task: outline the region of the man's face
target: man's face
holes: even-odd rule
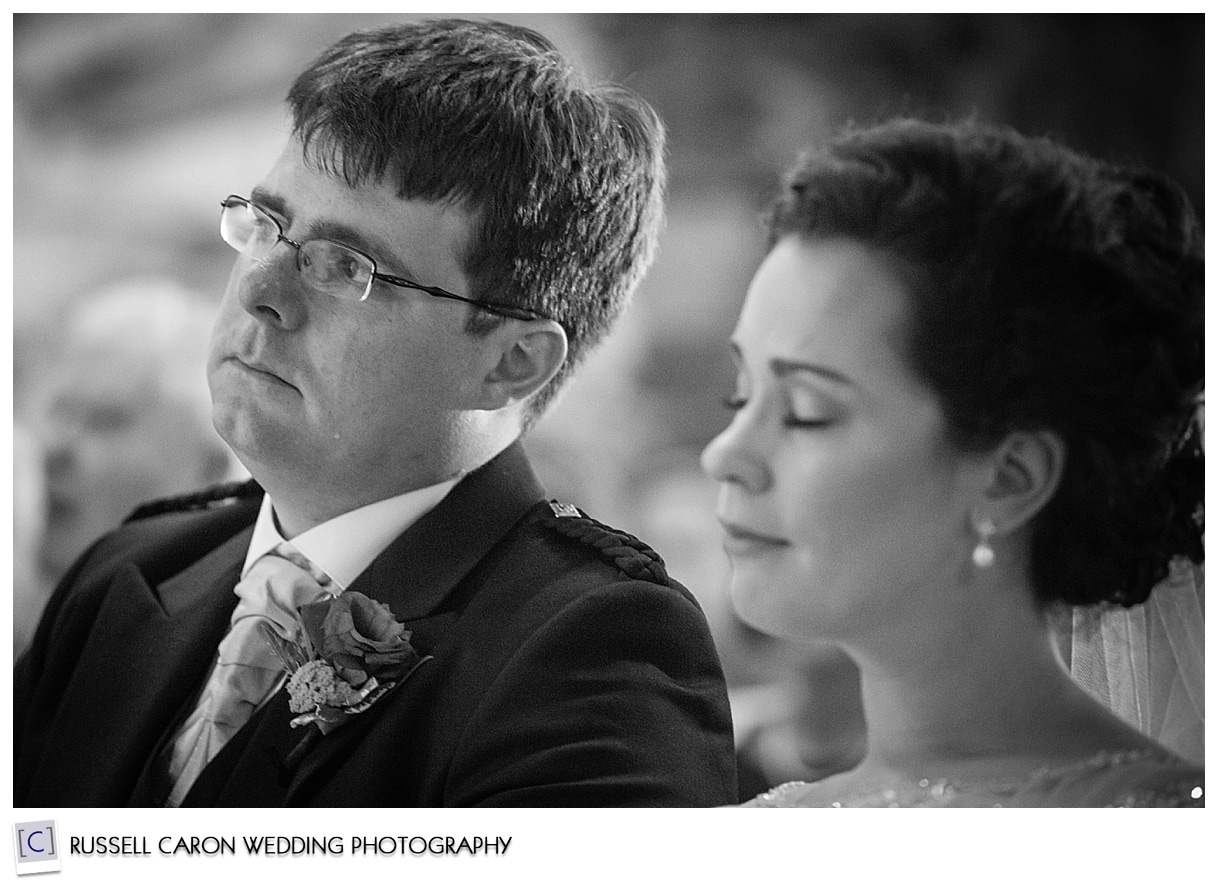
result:
[[[237,257],[213,332],[208,369],[215,427],[254,476],[273,492],[313,494],[328,516],[450,477],[467,427],[470,403],[489,358],[484,341],[465,332],[467,306],[376,281],[365,302],[344,301],[308,288],[297,268],[297,250],[283,241],[263,260]],[[469,296],[470,286],[461,266],[470,224],[467,212],[453,206],[399,199],[390,185],[370,184],[354,188],[306,164],[299,143],[293,140],[250,198],[280,221],[285,236],[299,243],[320,237],[355,247],[377,260],[378,270]]]

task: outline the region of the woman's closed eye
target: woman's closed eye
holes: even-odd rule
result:
[[[791,382],[784,387],[784,425],[794,428],[817,429],[824,428],[834,423],[840,414],[841,406],[826,397],[824,393],[803,383]]]
[[[793,408],[789,408],[783,418],[783,424],[788,427],[795,428],[824,428],[834,423],[834,417],[822,412],[816,413],[808,411],[800,412]],[[748,403],[748,399],[744,396],[736,394],[723,397],[722,402],[724,407],[733,412],[743,409]]]
[[[814,429],[825,428],[829,426],[834,422],[831,418],[825,417],[801,417],[794,414],[789,414],[784,417],[783,423],[788,427],[795,428]]]

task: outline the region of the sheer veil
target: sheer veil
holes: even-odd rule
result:
[[[1072,676],[1089,692],[1137,728],[1181,756],[1202,766],[1204,759],[1204,569],[1181,559],[1174,562],[1169,577],[1154,588],[1147,602],[1134,608],[1074,609],[1069,659]]]

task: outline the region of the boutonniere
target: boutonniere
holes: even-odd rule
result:
[[[357,592],[347,591],[335,597],[298,608],[304,632],[300,643],[285,640],[264,624],[263,633],[286,668],[290,710],[298,715],[290,723],[296,728],[314,723],[323,736],[368,708],[403,681],[432,656],[421,657],[410,643],[411,632],[395,619],[388,606]]]

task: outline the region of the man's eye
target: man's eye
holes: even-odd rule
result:
[[[347,280],[354,281],[361,281],[362,271],[362,264],[351,255],[344,254],[336,260],[336,269],[337,273]]]
[[[251,206],[247,209],[248,213],[248,221],[252,235],[262,239],[274,239],[278,237],[280,228],[274,219],[261,211],[257,210]]]
[[[747,404],[747,399],[741,396],[734,395],[730,396],[725,396],[722,400],[723,406],[732,411],[737,411],[741,409]]]

